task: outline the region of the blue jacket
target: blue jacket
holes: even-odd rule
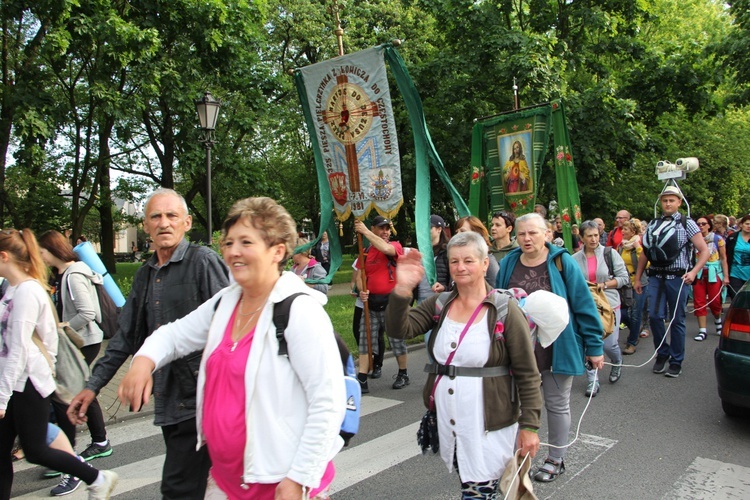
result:
[[[568,303],[571,321],[553,344],[552,372],[564,375],[582,375],[584,371],[584,356],[603,356],[602,324],[597,310],[583,275],[575,261],[565,249],[545,243],[549,251],[547,263],[552,292],[566,299]],[[513,271],[521,255],[521,249],[517,248],[510,252],[501,262],[496,281],[496,288],[507,289]],[[557,268],[554,260],[557,254],[561,255],[564,280]]]

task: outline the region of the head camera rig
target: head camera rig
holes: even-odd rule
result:
[[[658,161],[656,165],[656,173],[659,180],[665,181],[665,184],[656,201],[654,207],[654,218],[658,217],[658,211],[660,207],[660,199],[667,187],[671,185],[676,187],[685,203],[687,210],[687,216],[690,217],[690,205],[679,186],[676,180],[684,180],[687,173],[695,171],[699,168],[699,158],[691,157],[677,159],[675,163],[672,163],[667,160]]]

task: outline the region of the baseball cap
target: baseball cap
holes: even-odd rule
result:
[[[660,198],[667,195],[672,195],[677,196],[681,201],[683,198],[683,196],[680,190],[675,186],[670,186],[672,185],[665,187],[664,189],[659,196],[659,198]]]
[[[382,216],[379,215],[373,218],[372,225],[373,227],[377,227],[385,225],[391,225],[391,221],[388,219]]]
[[[430,223],[431,227],[438,227],[443,228],[447,227],[445,222],[443,218],[441,216],[432,214],[430,217]]]

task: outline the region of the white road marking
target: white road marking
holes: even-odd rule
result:
[[[664,496],[664,500],[716,500],[745,499],[750,498],[750,468],[709,459],[697,457],[691,464],[683,475],[676,481],[672,490]]]
[[[414,440],[421,421],[411,424],[385,435],[339,453],[334,459],[334,464],[336,468],[336,475],[332,484],[331,493],[345,489],[387,469],[422,453]]]

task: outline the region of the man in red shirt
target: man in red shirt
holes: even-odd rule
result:
[[[608,246],[617,249],[622,241],[622,224],[631,219],[631,214],[626,210],[622,210],[617,213],[615,219],[615,226],[612,231],[610,231],[606,246]]]
[[[360,299],[369,304],[370,327],[372,335],[383,335],[385,328],[385,311],[390,293],[396,284],[395,266],[397,257],[405,252],[399,242],[390,242],[391,221],[381,216],[375,216],[370,230],[362,221],[355,220],[354,230],[368,239],[370,246],[367,251],[364,266],[366,277],[366,283],[360,283]],[[389,341],[397,360],[399,371],[394,377],[393,389],[400,389],[410,383],[407,371],[407,353],[405,341],[389,337]],[[367,385],[367,376],[370,367],[367,352],[366,330],[363,315],[360,327],[359,352],[359,370],[358,377],[364,393],[370,392]],[[373,378],[380,377],[380,367],[376,365],[373,369]],[[378,342],[373,342],[373,357],[377,359]]]

